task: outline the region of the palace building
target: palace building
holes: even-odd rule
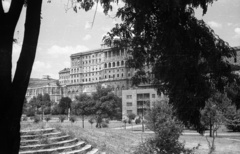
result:
[[[68,96],[73,100],[77,94],[78,95],[81,93],[91,93],[96,91],[96,86],[99,84],[112,87],[114,93],[121,97],[122,93],[122,90],[129,89],[131,86],[130,80],[133,74],[133,69],[126,68],[125,63],[127,55],[125,50],[120,51],[112,50],[112,48],[103,48],[105,49],[100,49],[77,53],[70,56],[71,60],[71,67],[68,69],[61,70],[59,73],[60,84],[64,87],[64,96]]]

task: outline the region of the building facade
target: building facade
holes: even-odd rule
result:
[[[48,78],[45,78],[41,79],[31,79],[29,83],[29,86],[26,93],[26,98],[28,102],[31,98],[36,97],[40,94],[45,95],[43,94],[48,93],[50,97],[51,101],[55,102],[59,102],[63,95],[63,88],[58,84],[58,80],[56,80]]]
[[[125,63],[127,56],[126,51],[113,50],[112,48],[105,48],[103,49],[91,50],[89,51],[73,54],[70,56],[71,62],[71,66],[69,70],[69,81],[64,82],[62,77],[65,76],[66,78],[68,72],[63,70],[59,72],[59,78],[61,78],[60,84],[64,85],[64,96],[67,96],[74,100],[76,95],[78,95],[81,93],[85,93],[89,94],[96,91],[96,86],[99,84],[112,87],[114,93],[121,97],[122,93],[122,90],[129,89],[131,85],[130,80],[133,74],[133,69],[126,68]]]
[[[122,114],[123,118],[127,117],[128,114],[133,113],[136,115],[141,116],[149,109],[153,106],[156,101],[164,100],[168,99],[163,94],[159,95],[158,95],[156,90],[152,88],[148,88],[146,89],[135,89],[123,90],[122,93]]]

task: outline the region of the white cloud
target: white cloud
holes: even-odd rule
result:
[[[76,47],[69,46],[61,47],[57,45],[52,46],[51,48],[49,48],[47,53],[50,55],[52,55],[54,57],[66,56],[70,56],[72,54],[85,51],[88,50],[90,50],[85,46],[81,45],[77,45]]]
[[[88,34],[82,39],[86,41],[87,40],[91,39],[91,35]]]
[[[227,23],[227,26],[232,26],[234,24],[232,23]]]
[[[36,71],[40,71],[52,68],[52,66],[48,63],[43,62],[39,61],[35,61],[33,66],[33,70]]]
[[[88,21],[85,23],[85,29],[90,29],[92,25],[92,23]]]
[[[10,5],[10,1],[8,0],[4,0],[3,2],[2,0],[2,5],[5,13],[9,11]]]
[[[240,28],[238,27],[234,29],[235,34],[236,33],[234,37],[235,38],[240,38]]]
[[[211,26],[209,27],[216,28],[222,28],[222,24],[218,23],[214,21],[211,21],[207,23]]]

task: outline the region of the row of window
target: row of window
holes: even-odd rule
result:
[[[115,63],[116,62],[110,63],[107,64],[106,62],[104,65],[105,68],[117,67],[120,66],[120,61],[118,61]],[[124,66],[124,61],[121,61],[121,66]]]
[[[138,100],[141,99],[149,99],[150,98],[150,94],[148,93],[144,93],[142,94],[137,94],[137,98]],[[126,99],[132,99],[132,95],[126,95]],[[156,97],[155,94],[152,94],[152,98],[155,98]]]

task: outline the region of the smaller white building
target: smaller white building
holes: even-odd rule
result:
[[[162,95],[164,94],[158,95],[156,90],[154,89],[132,89],[130,90],[123,90],[122,93],[122,117],[124,118],[130,113],[134,113],[135,115],[142,116],[146,111],[152,107],[157,100],[161,101],[160,100],[166,99],[166,96]]]

